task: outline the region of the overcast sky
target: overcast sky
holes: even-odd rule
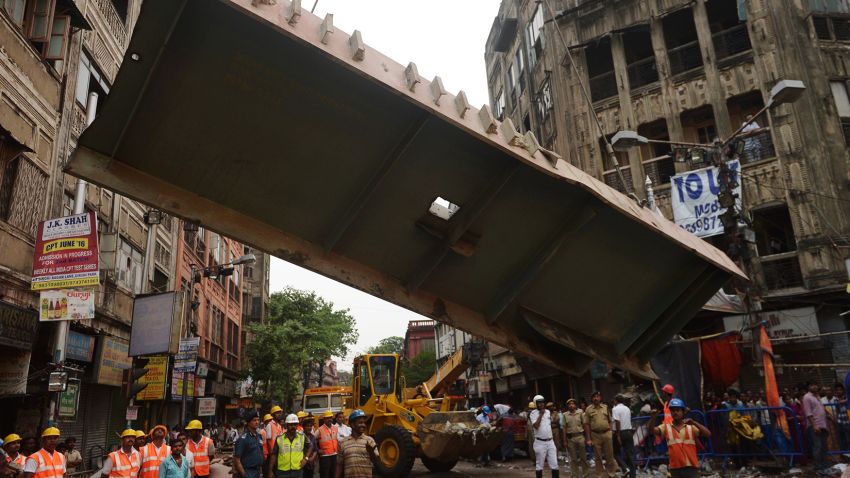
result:
[[[471,103],[477,107],[488,102],[484,56],[484,45],[492,23],[498,11],[500,0],[432,0],[428,1],[396,0],[319,0],[315,13],[321,17],[328,13],[333,13],[335,27],[350,34],[355,28],[361,32],[365,43],[400,63],[415,62],[421,76],[429,79],[440,75],[447,90],[455,95],[461,89],[465,91]],[[385,337],[395,335],[403,336],[409,321],[423,318],[407,310],[273,257],[271,267],[271,291],[278,291],[288,286],[314,291],[340,308],[348,308],[357,321],[360,338],[349,357],[345,358],[342,369],[347,370],[345,364],[358,352],[362,352]],[[302,6],[307,9],[312,8],[314,0],[302,0]]]

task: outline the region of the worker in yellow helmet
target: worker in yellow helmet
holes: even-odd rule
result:
[[[264,416],[262,421],[262,425],[259,431],[262,438],[263,444],[263,456],[264,460],[268,458],[269,451],[269,444],[267,438],[266,428],[271,421],[273,420],[273,416],[269,413]]]
[[[42,448],[28,457],[24,467],[22,478],[59,478],[64,477],[66,470],[66,464],[64,455],[56,451],[59,440],[61,434],[59,429],[55,427],[48,427],[42,432],[41,437]]]
[[[137,478],[141,467],[141,454],[134,448],[137,432],[131,429],[125,429],[121,435],[121,441],[122,445],[120,449],[110,453],[102,468],[102,476],[107,476],[111,478]]]
[[[12,467],[17,469],[17,471],[21,471],[24,469],[26,458],[20,451],[22,439],[19,435],[12,433],[3,438],[3,448],[8,457],[8,462]]]
[[[137,451],[141,451],[142,447],[144,447],[146,443],[147,436],[143,430],[136,430],[136,437],[134,443],[134,447]]]
[[[277,437],[283,434],[284,428],[281,422],[283,418],[283,411],[281,407],[276,405],[271,408],[269,414],[272,414],[272,419],[265,428],[265,434],[266,446],[269,451],[273,448],[274,443]]]
[[[192,420],[187,425],[185,429],[189,435],[189,439],[186,444],[187,449],[194,455],[194,468],[195,476],[199,478],[208,477],[210,474],[210,461],[215,455],[215,448],[212,440],[208,437],[203,436],[203,426],[199,420]]]
[[[320,478],[333,478],[336,472],[337,464],[336,465],[339,448],[338,433],[338,428],[334,423],[334,413],[328,409],[321,416],[323,423],[314,433],[317,443],[317,447],[319,455],[319,470]]]

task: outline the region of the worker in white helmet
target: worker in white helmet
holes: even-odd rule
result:
[[[557,454],[557,449],[554,443],[550,411],[546,409],[546,403],[543,395],[536,395],[533,399],[536,408],[530,413],[530,421],[533,427],[534,433],[534,440],[533,449],[536,457],[535,472],[537,478],[542,478],[545,464],[548,463],[552,474],[552,478],[559,478],[559,472]]]

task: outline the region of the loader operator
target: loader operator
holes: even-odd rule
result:
[[[542,478],[545,463],[548,463],[552,474],[552,478],[559,478],[559,472],[557,454],[557,450],[553,438],[553,433],[551,423],[551,412],[544,407],[546,405],[544,397],[540,395],[536,395],[533,399],[536,409],[531,412],[530,418],[534,431],[534,440],[533,449],[536,457],[535,472],[537,478]]]

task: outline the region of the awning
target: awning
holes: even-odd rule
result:
[[[97,120],[84,133],[66,171],[271,253],[276,256],[568,372],[583,373],[593,358],[612,361],[638,375],[653,376],[645,362],[733,275],[744,276],[724,254],[541,148],[532,135],[520,136],[509,121],[498,123],[488,108],[470,108],[464,94],[447,94],[440,81],[420,78],[414,64],[402,66],[364,44],[358,32],[351,36],[334,28],[331,16],[320,19],[284,0],[273,5],[247,0],[145,2],[121,69]],[[428,212],[437,196],[461,207],[446,221]]]

